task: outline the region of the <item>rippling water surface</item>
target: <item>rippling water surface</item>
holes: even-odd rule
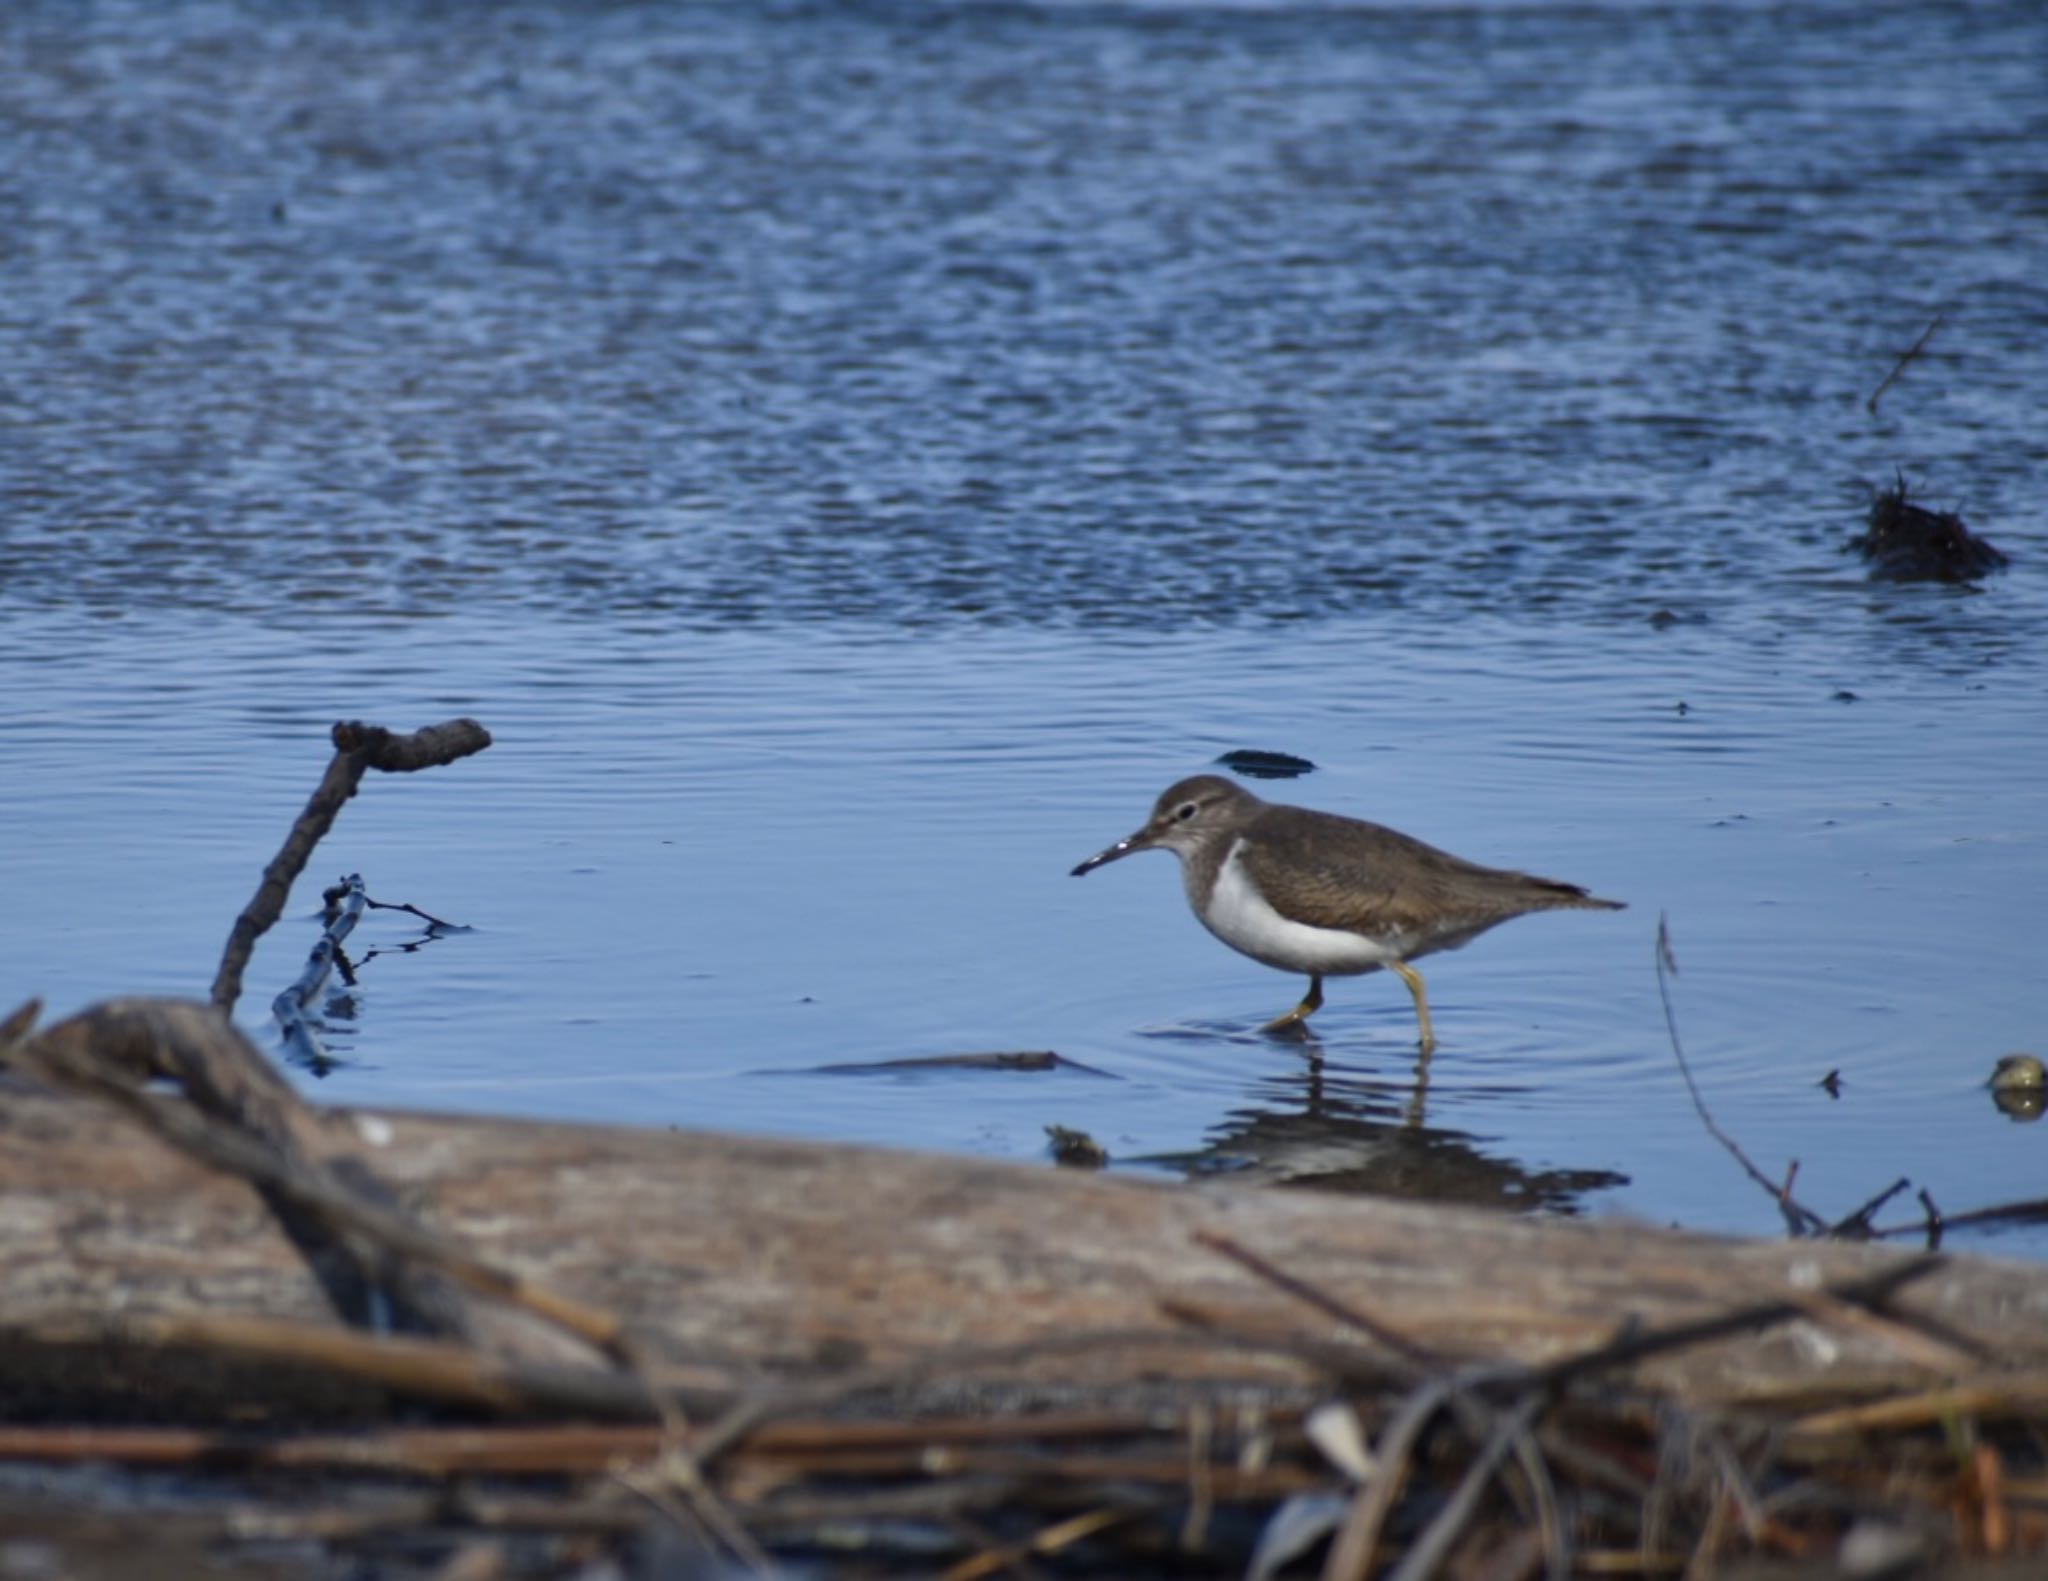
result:
[[[497,745],[452,769],[365,786],[316,862],[476,930],[425,945],[390,912],[366,922],[323,1096],[1041,1155],[1047,1122],[1087,1128],[1126,1166],[1297,1179],[1770,1231],[1778,1216],[1702,1131],[1673,1062],[1652,958],[1658,916],[1671,918],[1676,1020],[1717,1119],[1824,1211],[1845,1212],[1903,1174],[1950,1211],[2039,1193],[2043,1131],[1998,1112],[1981,1086],[1997,1055],[2048,1041],[2037,919],[2048,876],[2042,389],[2048,389],[2048,20],[2037,6],[514,6],[458,11],[374,1],[349,7],[24,5],[0,22],[0,956],[13,997],[204,991],[228,924],[321,771],[330,721],[482,718]],[[1301,985],[1226,952],[1189,919],[1164,855],[1071,881],[1072,863],[1135,826],[1162,785],[1237,746],[1291,750],[1321,770],[1269,793],[1380,819],[1478,859],[1551,873],[1631,901],[1629,912],[1530,918],[1427,966],[1442,1046],[1419,1080],[1405,992],[1384,976],[1334,982],[1311,1050],[1255,1035]],[[1896,473],[2013,555],[1981,588],[1877,585],[1840,546]],[[830,1063],[1053,1048],[1077,1069],[816,1073]],[[250,972],[250,1030],[311,940],[312,877]],[[1937,315],[1927,346],[1871,411],[1867,397]]]

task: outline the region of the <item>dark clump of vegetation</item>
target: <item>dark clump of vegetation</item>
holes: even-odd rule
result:
[[[1960,582],[1974,580],[2009,564],[2007,555],[1971,531],[1957,514],[1929,510],[1911,501],[1902,476],[1874,497],[1866,531],[1850,540],[1844,550],[1860,553],[1869,565],[1872,577],[1880,580]]]

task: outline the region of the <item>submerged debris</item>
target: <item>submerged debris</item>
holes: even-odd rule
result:
[[[1973,580],[2009,564],[2007,555],[1973,532],[1953,513],[1932,511],[1911,502],[1902,476],[1890,488],[1879,491],[1872,503],[1867,531],[1846,543],[1843,551],[1860,553],[1869,564],[1871,577],[1878,580],[1959,582]]]
[[[1262,779],[1279,779],[1299,777],[1313,771],[1316,766],[1312,761],[1287,753],[1257,749],[1234,749],[1219,756],[1214,762],[1247,777]]]
[[[1039,1072],[1065,1069],[1103,1077],[1109,1073],[1049,1051],[1009,1051],[961,1053],[830,1063],[786,1074],[867,1075],[952,1070]]]
[[[1106,1150],[1088,1133],[1056,1124],[1046,1124],[1045,1129],[1054,1163],[1067,1167],[1094,1169],[1103,1167],[1110,1161]]]

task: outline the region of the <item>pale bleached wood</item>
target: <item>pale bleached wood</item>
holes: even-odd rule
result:
[[[1220,1233],[1439,1353],[1542,1361],[1599,1342],[1627,1318],[1662,1326],[1887,1267],[1907,1254],[1877,1248],[1698,1237],[1617,1222],[1556,1221],[1353,1197],[1153,1183],[954,1157],[730,1136],[403,1114],[360,1115],[378,1172],[479,1253],[623,1317],[659,1362],[746,1379],[818,1377],[859,1365],[903,1364],[944,1346],[1011,1344],[1089,1329],[1171,1328],[1161,1300],[1254,1330],[1371,1344],[1198,1242],[1197,1232]],[[11,1085],[0,1089],[0,1289],[10,1333],[153,1312],[220,1311],[332,1323],[320,1294],[252,1191],[176,1155],[100,1106]],[[1835,1326],[1812,1318],[1655,1360],[1642,1379],[1693,1403],[1739,1398],[1846,1400],[1931,1376],[1925,1352],[1902,1354],[1881,1325]],[[1960,1255],[1907,1290],[1897,1305],[1983,1343],[2000,1367],[2048,1366],[2048,1269]],[[1289,1384],[1307,1376],[1295,1363],[1226,1350],[1127,1346],[1049,1355],[1016,1370],[1038,1384],[1087,1388],[1134,1377]],[[34,1365],[17,1347],[0,1376]]]

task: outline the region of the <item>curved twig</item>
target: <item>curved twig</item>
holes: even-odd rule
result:
[[[1784,1216],[1791,1235],[1826,1235],[1830,1228],[1825,1220],[1796,1201],[1790,1194],[1791,1182],[1797,1168],[1796,1160],[1782,1185],[1775,1183],[1750,1160],[1738,1143],[1719,1126],[1707,1108],[1684,1053],[1675,1020],[1675,1014],[1666,978],[1677,973],[1677,965],[1670,941],[1667,919],[1660,915],[1656,940],[1656,979],[1666,1023],[1670,1045],[1699,1118],[1711,1136],[1730,1153],[1750,1177],[1771,1194]]]
[[[364,771],[407,772],[450,763],[490,746],[490,734],[477,722],[463,717],[401,736],[362,722],[339,722],[330,731],[336,751],[322,778],[279,851],[266,868],[255,894],[233,925],[209,997],[223,1011],[231,1010],[241,991],[242,977],[257,941],[281,916],[292,886],[347,800],[354,795]]]

